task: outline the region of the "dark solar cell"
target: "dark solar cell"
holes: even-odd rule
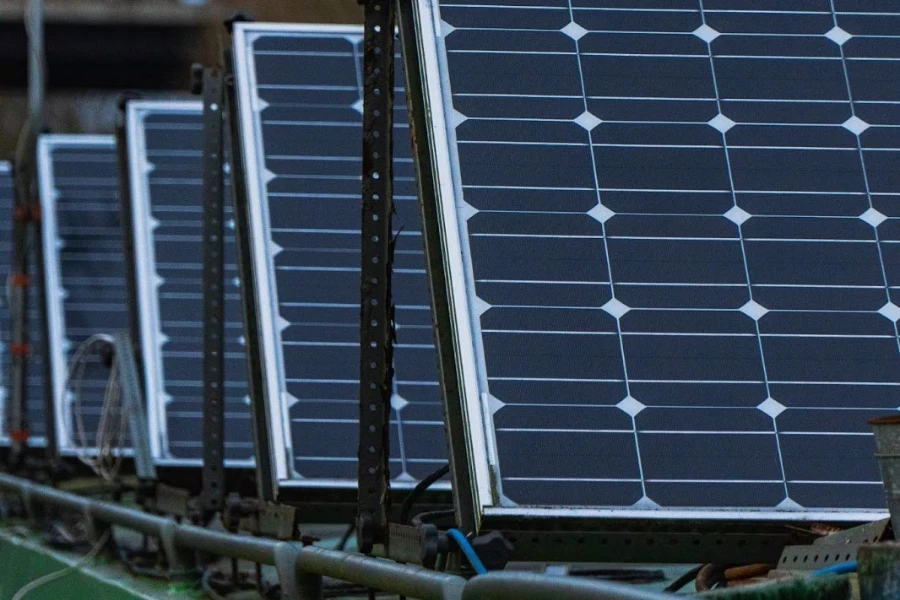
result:
[[[554,508],[654,509],[673,516],[689,509],[809,516],[839,513],[858,520],[885,504],[866,420],[900,407],[898,224],[900,93],[900,46],[894,25],[900,12],[872,2],[721,2],[554,1],[477,3],[440,0],[438,10],[420,9],[424,72],[430,100],[442,203],[455,203],[457,221],[445,210],[444,242],[457,288],[465,289],[467,309],[455,326],[472,332],[473,342],[461,348],[470,405],[467,441],[484,503],[516,512]],[[487,452],[479,446],[478,431],[487,431]]]
[[[263,320],[261,343],[275,340],[274,346],[264,345],[264,360],[274,374],[267,383],[269,398],[278,405],[269,407],[277,473],[281,485],[355,485],[358,429],[360,239],[362,74],[362,28],[353,27],[272,26],[239,24],[236,29],[237,81],[249,192],[253,257]],[[416,193],[401,72],[396,75],[394,187],[396,244],[393,286],[397,325],[390,470],[395,485],[407,485],[431,472],[446,460],[444,435]]]
[[[70,393],[65,393],[69,359],[85,340],[97,334],[111,335],[127,328],[127,314],[115,144],[112,136],[62,135],[44,135],[39,140],[39,174],[48,313],[50,332],[48,351],[52,366],[60,450],[66,452],[94,448],[109,372],[97,359],[90,359],[81,378],[73,377]]]
[[[203,244],[202,152],[203,148],[202,104],[191,102],[133,102],[129,104],[129,155],[134,227],[136,234],[136,261],[138,296],[152,445],[157,463],[177,465],[200,465],[202,460]],[[232,464],[252,464],[253,442],[249,411],[239,283],[236,265],[230,188],[225,186],[226,249],[225,447],[227,461]]]

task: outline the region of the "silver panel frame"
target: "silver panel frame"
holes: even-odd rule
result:
[[[67,352],[72,346],[66,335],[63,304],[65,292],[62,286],[58,250],[60,245],[55,209],[59,194],[55,186],[52,161],[52,151],[57,148],[83,148],[96,147],[115,151],[115,138],[111,135],[45,134],[38,137],[37,154],[37,173],[42,220],[42,245],[44,254],[46,314],[49,334],[45,344],[46,360],[50,361],[52,377],[54,412],[59,451],[61,455],[76,456],[97,453],[97,448],[81,448],[74,444],[69,435],[72,424],[68,422],[69,408],[74,399],[65,390],[68,369]],[[131,455],[131,448],[121,450],[124,455]]]
[[[235,23],[233,37],[235,80],[240,136],[246,185],[250,238],[248,245],[253,267],[259,315],[261,361],[264,366],[264,403],[270,437],[270,451],[277,497],[279,489],[333,489],[356,490],[357,479],[300,478],[291,467],[293,457],[289,427],[289,397],[286,390],[284,365],[281,349],[281,332],[284,326],[279,315],[275,272],[268,245],[270,227],[266,196],[266,185],[273,175],[265,170],[265,159],[259,113],[266,107],[252,90],[257,89],[252,44],[259,36],[279,33],[320,37],[344,37],[356,43],[363,39],[363,26],[353,25],[250,23]],[[411,489],[416,482],[391,481],[393,489]],[[438,484],[434,489],[445,489],[445,484]]]
[[[432,200],[442,219],[438,225],[449,290],[445,290],[451,303],[450,323],[441,323],[452,331],[455,352],[460,364],[459,399],[447,398],[446,402],[458,402],[463,412],[463,436],[468,465],[454,465],[456,478],[467,478],[474,489],[474,513],[479,523],[486,519],[577,519],[579,523],[617,519],[644,519],[781,522],[814,521],[866,522],[887,517],[887,510],[758,510],[591,508],[524,507],[511,504],[502,497],[494,432],[485,377],[478,313],[464,217],[460,213],[465,210],[454,126],[450,117],[453,109],[447,55],[438,0],[420,0],[413,3],[412,14],[416,39],[407,41],[418,48],[428,135],[433,142],[430,149],[435,181]]]

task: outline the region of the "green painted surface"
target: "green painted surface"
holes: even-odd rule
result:
[[[741,587],[706,594],[702,597],[719,600],[849,600],[851,596],[851,590],[850,579],[845,576],[833,576],[829,577],[803,578],[788,581],[765,583],[751,586]]]
[[[188,599],[201,598],[202,594],[191,588],[190,584],[159,582],[144,578],[136,578],[108,558],[100,557],[80,568],[35,589],[26,595],[25,600],[108,600],[153,599],[157,598]],[[9,600],[23,586],[45,575],[73,565],[82,557],[78,554],[53,550],[41,544],[39,536],[11,527],[0,529],[0,600]]]

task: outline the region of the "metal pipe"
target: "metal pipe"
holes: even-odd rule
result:
[[[275,565],[275,548],[279,542],[262,538],[235,535],[229,533],[211,530],[191,525],[179,525],[175,530],[175,544],[217,555],[226,556],[269,565]]]
[[[574,578],[550,577],[535,574],[515,573],[491,573],[475,577],[468,582],[463,591],[462,600],[549,600],[562,597],[568,600],[671,600],[671,595],[640,589],[633,586],[609,582]]]
[[[26,25],[28,40],[29,55],[28,62],[28,85],[29,119],[33,135],[38,135],[43,126],[44,101],[45,93],[45,80],[43,0],[30,0],[26,9]]]
[[[466,580],[459,576],[428,570],[418,567],[400,564],[389,560],[377,559],[359,555],[313,547],[306,547],[299,550],[295,564],[297,571],[317,574],[355,583],[368,587],[423,600],[452,600],[460,598]]]
[[[5,474],[0,474],[0,490],[17,494],[32,504],[41,503],[77,512],[105,524],[128,528],[165,540],[170,538],[174,546],[270,565],[276,565],[276,556],[288,550],[295,555],[292,576],[299,578],[287,585],[307,595],[314,595],[317,584],[316,576],[327,576],[394,593],[424,600],[459,600],[466,580],[461,577],[427,570],[420,567],[401,565],[395,562],[312,547],[306,547],[268,539],[236,535],[185,524],[179,524],[170,518],[157,516],[112,503],[89,499]]]
[[[592,580],[546,576],[526,573],[487,573],[467,581],[461,577],[382,559],[267,539],[238,535],[177,523],[173,519],[148,514],[135,509],[79,496],[5,474],[0,474],[0,491],[15,493],[31,504],[42,503],[75,511],[104,524],[129,528],[171,542],[171,554],[178,547],[280,567],[279,576],[285,589],[293,590],[300,600],[319,597],[322,575],[399,595],[425,600],[551,600],[564,597],[568,600],[666,600],[672,596],[620,584]],[[293,556],[293,573],[290,561]]]

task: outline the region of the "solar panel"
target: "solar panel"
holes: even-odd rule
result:
[[[71,392],[66,393],[68,360],[83,342],[95,334],[111,334],[128,328],[115,144],[113,136],[67,135],[41,135],[38,145],[38,177],[42,216],[42,227],[49,336],[47,346],[53,380],[54,398],[60,452],[69,454],[94,448],[109,371],[97,358],[87,362],[82,378],[73,378]]]
[[[135,225],[135,260],[138,307],[152,452],[157,463],[181,466],[202,465],[203,248],[202,244],[203,212],[202,161],[203,141],[202,102],[131,101],[126,109],[132,220]],[[252,465],[253,443],[248,402],[239,282],[235,260],[234,234],[226,235],[226,252],[230,259],[225,269],[226,286],[225,451],[227,465]],[[226,185],[225,216],[233,231],[232,209],[229,192]]]
[[[468,465],[457,465],[457,482],[472,483],[476,510],[486,517],[538,516],[869,520],[884,514],[884,499],[867,418],[897,411],[900,386],[897,205],[900,48],[895,35],[900,13],[895,8],[845,0],[791,3],[708,0],[649,2],[630,0],[495,2],[483,5],[457,0],[418,2],[415,17],[437,185],[435,192],[453,322],[463,388],[456,405]]]
[[[29,285],[28,318],[30,351],[27,369],[28,379],[26,403],[27,417],[30,435],[29,444],[40,446],[45,444],[45,423],[43,379],[43,368],[39,315],[35,285]],[[14,191],[11,164],[4,161],[0,163],[0,218],[5,225],[0,231],[0,276],[5,280],[12,268]],[[0,365],[2,381],[0,388],[0,412],[6,424],[9,415],[8,410],[11,397],[11,357],[9,350],[12,333],[12,320],[8,296],[4,293],[0,298],[0,355],[3,361]],[[4,425],[0,434],[0,445],[9,445],[8,428]],[[28,266],[34,283],[33,259]]]
[[[235,29],[235,69],[250,218],[250,245],[261,325],[261,358],[266,367],[265,390],[275,476],[282,488],[306,486],[355,488],[357,473],[359,350],[360,221],[361,191],[362,31],[361,27],[251,24],[239,23]],[[397,90],[396,112],[395,193],[398,238],[394,273],[397,331],[395,388],[392,403],[390,470],[394,487],[408,487],[447,460],[415,186],[402,88]]]

